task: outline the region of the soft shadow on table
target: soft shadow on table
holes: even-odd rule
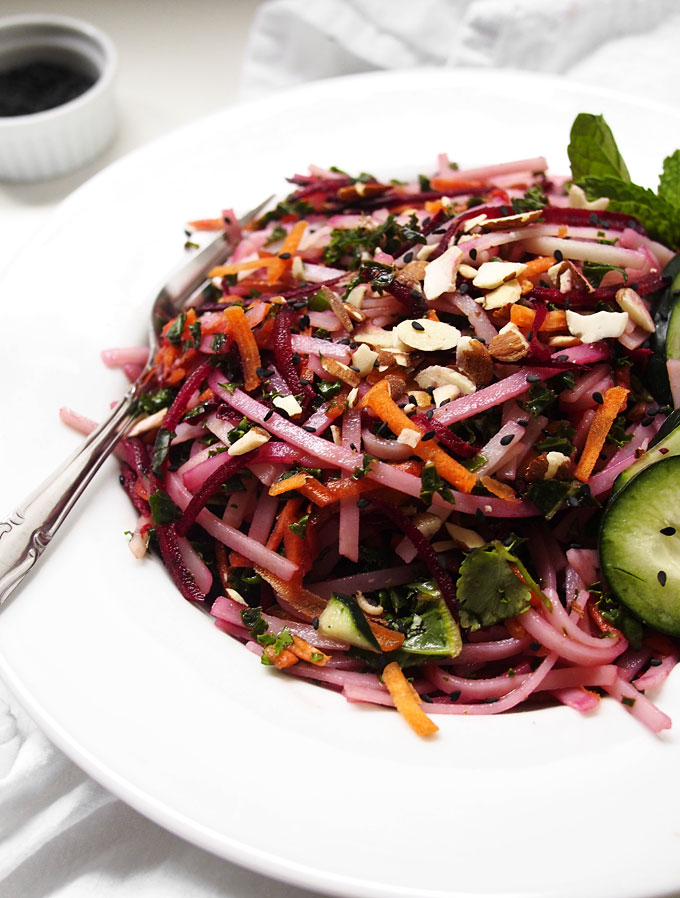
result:
[[[65,890],[70,898],[104,898],[115,885],[125,884],[129,898],[154,898],[160,894],[165,898],[186,898],[189,883],[192,898],[321,898],[320,894],[283,884],[251,872],[194,847],[163,830],[120,802],[115,800],[45,845],[3,882],[4,895],[25,898],[42,898]],[[71,857],[77,858],[74,872],[69,863]],[[41,870],[39,883],[35,870]]]

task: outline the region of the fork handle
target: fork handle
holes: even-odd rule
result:
[[[132,421],[131,407],[136,391],[134,385],[108,416],[84,441],[76,451],[12,512],[0,522],[0,606],[37,562],[87,485],[123,435]]]

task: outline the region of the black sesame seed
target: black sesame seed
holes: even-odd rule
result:
[[[433,697],[430,695],[426,693],[420,695],[421,700],[426,703],[433,703]]]
[[[561,362],[568,361],[568,357],[569,358],[567,354],[561,354],[555,357],[555,361]]]
[[[473,247],[469,251],[469,255],[472,260],[476,260],[477,256],[477,249]]]
[[[302,425],[302,429],[307,432],[310,433],[314,433],[316,432],[316,428],[314,426],[308,425]]]
[[[415,288],[410,291],[410,294],[411,298],[418,300],[422,298],[422,293],[417,289]]]
[[[459,287],[458,288],[458,292],[461,294],[465,294],[467,293],[469,289],[469,285],[466,283],[461,283]]]
[[[291,303],[292,308],[296,310],[300,310],[306,306],[306,302],[304,300],[301,300]]]
[[[641,422],[641,426],[646,427],[652,424],[654,419],[650,416],[646,416],[648,417],[643,418]]]
[[[433,429],[430,430],[426,431],[423,435],[421,439],[424,443],[424,441],[428,441],[434,438],[437,432]]]
[[[663,535],[667,536],[671,536],[675,535],[677,529],[672,526],[661,528],[660,533]]]
[[[457,690],[451,693],[450,692],[449,698],[450,702],[454,703],[458,701],[459,700],[461,695],[461,690]]]
[[[570,496],[567,500],[567,504],[571,507],[577,507],[579,504],[579,499],[575,496]]]
[[[263,421],[268,421],[273,415],[275,410],[271,409],[264,415]]]
[[[315,630],[318,630],[319,624],[319,620],[318,616],[314,616],[312,620],[312,625]]]
[[[553,255],[557,262],[559,262],[563,261],[563,253],[558,248],[553,254]]]
[[[502,204],[499,208],[499,214],[503,217],[508,216],[510,211],[507,206],[503,205]]]
[[[477,520],[481,522],[486,520],[484,512],[481,508],[478,507],[475,511],[475,516]]]
[[[357,500],[357,507],[362,508],[368,507],[369,503],[370,505],[370,500],[361,498]]]
[[[589,221],[591,225],[595,227],[599,226],[600,222],[599,218],[595,212],[591,212],[589,216]]]
[[[653,658],[649,660],[649,665],[652,667],[660,666],[662,664],[662,660],[658,658]]]
[[[439,228],[432,231],[433,235],[437,235],[446,233],[446,228]]]
[[[300,385],[305,386],[309,385],[311,382],[309,379],[305,378],[300,378],[299,381]]]
[[[434,413],[434,409],[428,409],[425,413],[426,418],[429,420],[433,417]]]
[[[528,427],[529,421],[526,419],[519,419],[517,422],[519,426],[524,427],[524,428]]]
[[[289,252],[283,252],[285,253],[280,253],[278,257],[283,260],[287,260],[291,258],[291,253]]]
[[[653,417],[659,414],[661,409],[657,406],[651,406],[646,409],[646,414]]]
[[[506,446],[510,444],[513,440],[514,438],[514,434],[507,434],[501,438],[500,443],[501,446]]]
[[[403,258],[405,263],[410,263],[413,259],[413,252],[410,251],[405,254]]]
[[[537,651],[541,649],[542,645],[540,642],[536,641],[532,641],[529,645],[529,649],[532,651]]]
[[[536,383],[541,382],[541,377],[537,374],[531,373],[526,376],[526,382],[529,383]]]
[[[427,217],[423,220],[422,225],[423,227],[427,227],[430,223],[431,221],[431,217]]]
[[[422,331],[421,332],[425,330],[424,326],[418,321],[412,321],[411,323],[414,330],[418,331]]]
[[[657,579],[660,585],[663,587],[666,585],[667,575],[665,571],[661,570],[657,572]]]
[[[592,398],[594,402],[600,405],[602,405],[604,400],[602,394],[597,391],[592,394]]]
[[[499,697],[490,696],[483,699],[483,703],[488,704],[494,703],[499,701]]]

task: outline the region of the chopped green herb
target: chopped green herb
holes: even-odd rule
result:
[[[149,495],[149,503],[151,510],[153,522],[156,526],[167,524],[179,519],[182,513],[167,493],[160,489]]]

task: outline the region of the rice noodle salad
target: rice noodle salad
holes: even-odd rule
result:
[[[552,175],[542,157],[464,169],[442,154],[430,171],[406,181],[313,167],[288,179],[293,192],[242,229],[233,213],[189,223],[188,235],[226,228],[234,250],[180,315],[167,323],[144,386],[134,427],[118,447],[122,483],[139,515],[130,544],[135,555],[158,554],[183,597],[210,608],[218,627],[276,670],[317,682],[353,702],[396,707],[420,736],[433,734],[438,714],[484,715],[560,703],[585,713],[612,699],[657,734],[671,721],[650,699],[679,659],[680,597],[676,526],[676,444],[679,338],[672,338],[676,240],[673,223],[657,214],[670,189],[668,177],[633,216],[625,190],[636,190],[602,117],[580,115],[570,134],[571,178]],[[107,350],[103,359],[137,378],[146,359],[146,349]]]

